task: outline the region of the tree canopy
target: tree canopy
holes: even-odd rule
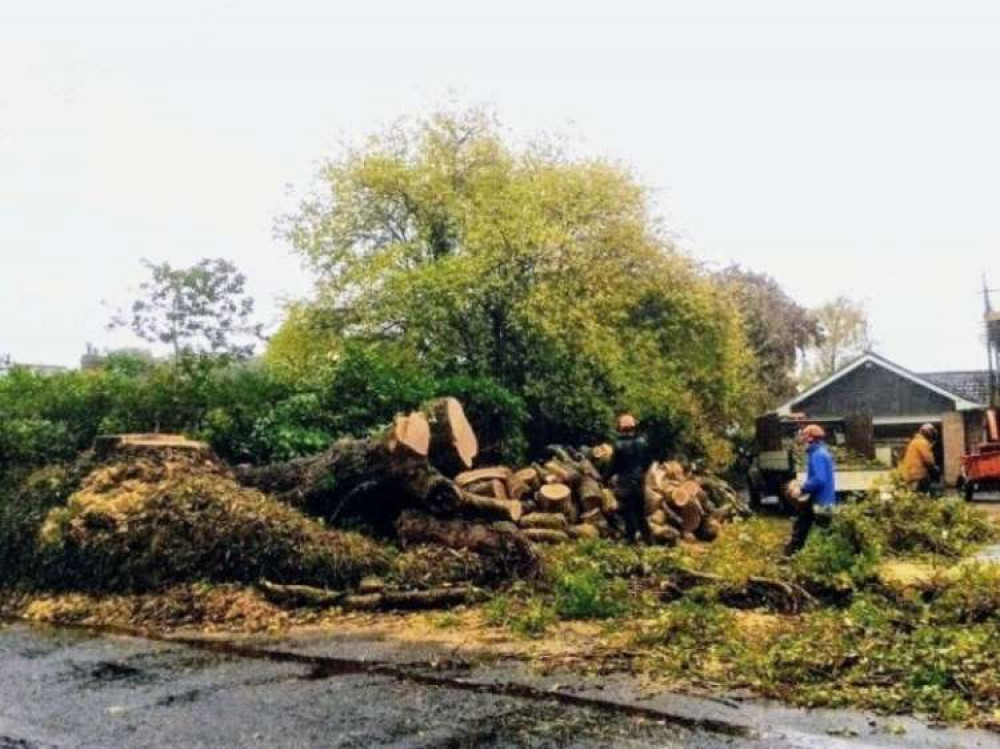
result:
[[[841,295],[812,311],[819,323],[823,336],[821,341],[807,349],[802,378],[803,385],[808,385],[828,377],[848,362],[872,347],[873,343],[866,309],[864,303]]]
[[[170,345],[175,356],[200,352],[245,356],[253,352],[254,345],[247,340],[259,337],[260,328],[252,322],[254,300],[245,290],[246,278],[233,263],[221,258],[206,258],[189,267],[177,269],[166,262],[158,263],[143,261],[151,277],[140,285],[140,294],[132,303],[127,313],[118,313],[111,322],[112,327],[128,327],[140,338],[149,342]]]
[[[277,337],[283,351],[270,351],[271,361],[290,363],[305,349],[315,361],[317,339],[335,363],[340,342],[347,340],[375,348],[436,377],[462,375],[488,379],[524,401],[534,444],[604,437],[618,409],[632,410],[673,447],[724,460],[723,431],[749,416],[748,390],[753,372],[739,313],[726,290],[692,261],[674,249],[649,211],[648,193],[624,167],[606,160],[575,157],[548,141],[517,148],[506,142],[498,125],[482,112],[444,113],[384,131],[323,165],[317,190],[282,226],[292,245],[316,273],[316,299],[300,307]]]
[[[795,394],[797,387],[797,365],[806,351],[824,343],[824,330],[816,314],[795,302],[771,276],[733,265],[719,272],[716,277],[732,292],[743,317],[746,336],[755,358],[756,374],[755,381],[759,386],[760,411],[767,410]]]

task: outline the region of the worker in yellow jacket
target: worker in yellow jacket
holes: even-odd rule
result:
[[[898,468],[901,478],[913,488],[922,493],[928,493],[933,482],[938,480],[941,473],[936,463],[934,455],[934,443],[937,439],[937,430],[931,423],[922,425],[907,447]]]

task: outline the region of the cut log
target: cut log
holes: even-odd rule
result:
[[[678,461],[669,461],[662,465],[664,478],[671,481],[684,481],[686,478],[685,472],[683,467]]]
[[[427,457],[429,451],[431,434],[430,429],[426,416],[418,412],[414,412],[407,415],[398,415],[394,420],[392,427],[388,430],[384,439],[390,453],[402,449],[410,450],[416,456]]]
[[[568,522],[564,514],[558,513],[541,513],[537,512],[522,516],[520,522],[521,528],[540,528],[564,531],[568,528]]]
[[[648,515],[648,520],[650,524],[665,525],[667,524],[667,516],[664,510],[661,508]]]
[[[542,528],[529,528],[522,531],[523,535],[532,542],[537,543],[563,543],[569,541],[569,537],[568,533],[562,531]]]
[[[580,515],[580,519],[581,523],[592,524],[602,517],[603,509],[593,509]]]
[[[541,487],[536,494],[536,502],[543,511],[548,512],[566,512],[571,501],[571,491],[569,487],[561,483],[551,483]]]
[[[511,478],[512,474],[511,469],[505,466],[493,466],[463,472],[458,474],[454,480],[461,488],[466,488],[475,483],[497,480],[506,482]]]
[[[590,459],[599,465],[609,465],[612,459],[614,452],[614,448],[609,444],[604,443],[593,447],[590,451]]]
[[[396,533],[403,547],[425,544],[435,544],[455,549],[466,549],[479,555],[483,561],[486,578],[501,583],[515,577],[527,579],[534,578],[540,571],[540,558],[520,532],[503,530],[499,528],[456,519],[447,520],[434,517],[428,514],[409,511],[402,514],[396,522]]]
[[[430,417],[430,459],[433,465],[448,476],[471,468],[479,449],[477,437],[468,421],[461,404],[457,399],[450,397],[436,399],[425,406],[424,410]]]
[[[528,484],[519,479],[516,474],[512,474],[507,483],[507,491],[511,499],[521,500],[532,491]]]
[[[520,502],[515,500],[499,499],[477,495],[463,491],[462,496],[464,509],[471,510],[472,514],[516,523],[522,516],[522,506]]]
[[[514,475],[515,479],[525,484],[532,491],[537,490],[541,484],[541,478],[538,471],[534,468],[530,467],[516,471]]]
[[[590,476],[584,476],[581,481],[577,491],[577,495],[579,499],[581,511],[585,512],[602,507],[603,503],[603,488],[599,482]]]
[[[345,592],[304,585],[284,585],[271,582],[265,579],[261,579],[256,586],[265,598],[279,606],[324,608],[338,605],[345,597]]]
[[[619,504],[615,495],[610,489],[604,489],[601,510],[605,515],[610,515],[617,512]]]
[[[673,490],[667,498],[668,507],[681,519],[680,530],[684,533],[693,533],[701,524],[704,513],[695,495],[683,486]]]
[[[597,526],[589,523],[583,523],[575,525],[569,526],[567,530],[569,537],[576,539],[595,539],[600,538],[601,533]]]
[[[492,482],[492,493],[495,498],[499,500],[509,500],[510,498],[507,491],[507,486],[506,482],[495,478]]]
[[[481,480],[465,485],[459,484],[463,490],[469,493],[496,498],[495,489],[493,480]]]

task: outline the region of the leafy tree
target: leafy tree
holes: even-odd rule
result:
[[[340,337],[380,345],[437,380],[454,374],[489,379],[526,404],[534,447],[552,440],[575,441],[605,437],[617,409],[630,408],[677,444],[724,459],[723,429],[748,415],[747,383],[752,373],[738,311],[717,283],[673,248],[647,209],[647,193],[623,167],[603,160],[574,158],[548,142],[514,150],[491,119],[476,111],[436,116],[392,129],[326,163],[320,175],[320,190],[282,224],[293,247],[307,259],[317,275],[317,298],[310,306],[312,325]]]
[[[805,386],[830,376],[846,363],[872,347],[873,343],[870,334],[870,327],[865,306],[862,302],[841,296],[816,308],[813,312],[821,327],[823,338],[821,342],[809,348],[806,352],[802,381]]]
[[[254,301],[245,290],[246,278],[233,263],[221,258],[206,258],[189,267],[176,269],[166,262],[157,264],[143,260],[152,277],[140,285],[140,297],[133,301],[128,314],[119,313],[112,320],[111,327],[128,327],[143,340],[169,345],[177,358],[185,354],[206,353],[245,357],[253,352],[254,344],[247,340],[260,337],[260,326],[252,323]]]
[[[807,349],[820,345],[823,340],[823,329],[816,315],[793,300],[771,276],[732,265],[717,274],[717,279],[731,291],[742,314],[746,337],[755,356],[757,373],[755,379],[759,386],[759,409],[766,410],[794,395],[798,386],[796,365]]]

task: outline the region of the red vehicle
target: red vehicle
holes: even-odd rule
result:
[[[972,501],[976,492],[981,490],[994,491],[1000,490],[1000,424],[998,424],[998,412],[996,408],[989,408],[986,413],[985,430],[986,441],[980,445],[971,453],[963,457],[961,477],[961,482],[966,500]]]

